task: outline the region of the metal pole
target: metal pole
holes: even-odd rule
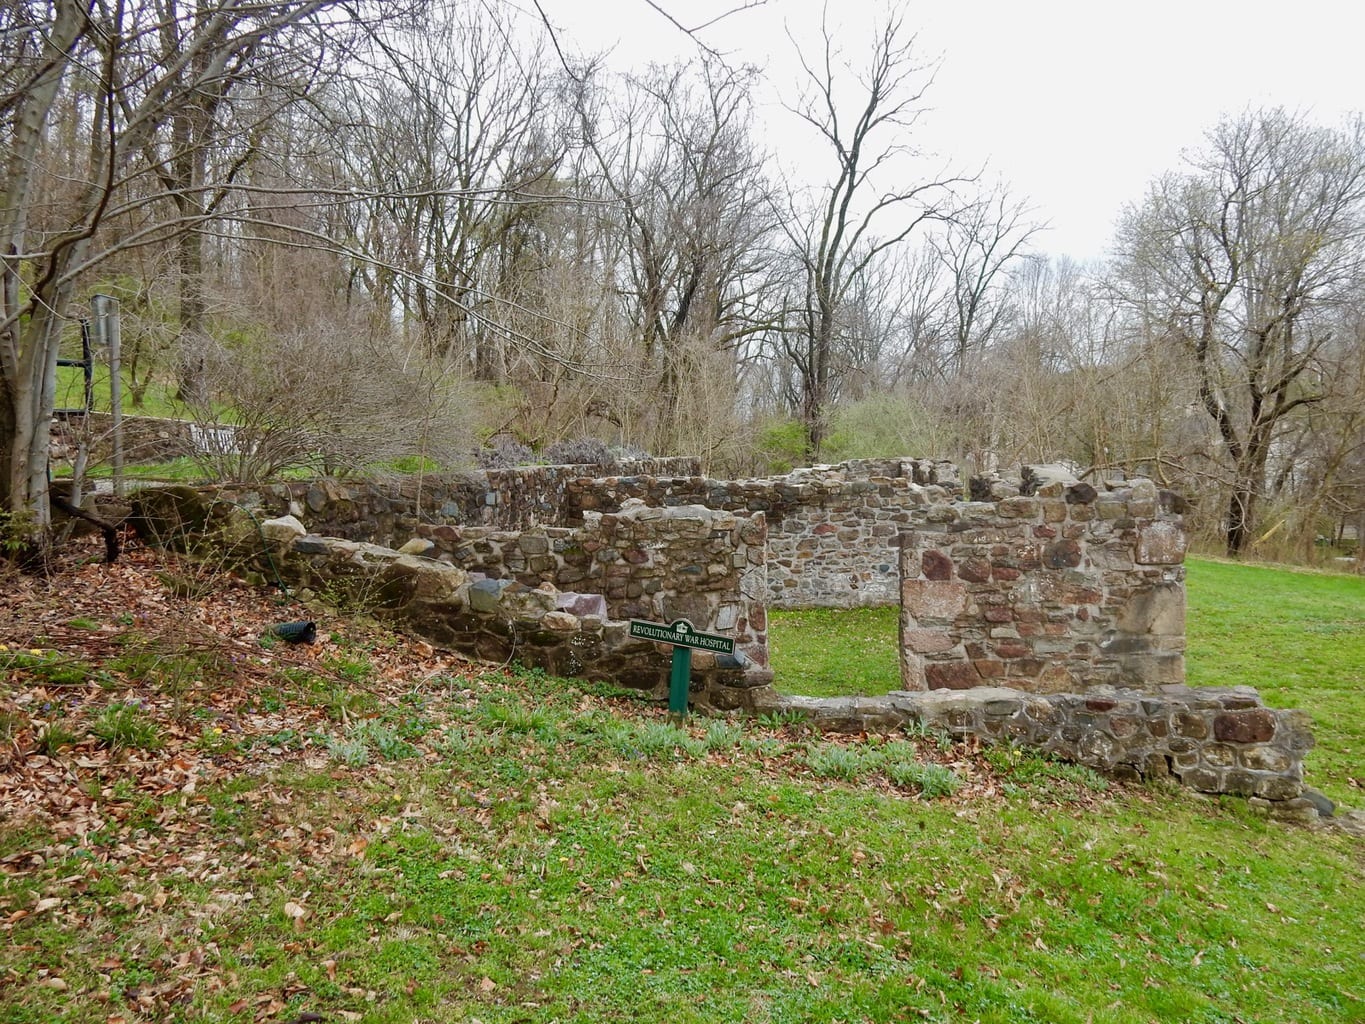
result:
[[[121,338],[118,304],[116,299],[108,295],[98,294],[93,297],[102,338],[108,346],[111,378],[110,383],[110,392],[112,423],[113,486],[115,495],[120,496],[124,495],[122,409],[120,356]]]
[[[686,716],[688,708],[688,694],[690,686],[691,662],[691,648],[674,646],[671,669],[669,699],[669,711],[671,715]]]

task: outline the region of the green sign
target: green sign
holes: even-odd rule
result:
[[[732,638],[696,631],[687,620],[680,619],[669,625],[655,623],[638,620],[631,620],[629,626],[629,637],[667,643],[681,647],[725,654],[734,654],[734,642]]]

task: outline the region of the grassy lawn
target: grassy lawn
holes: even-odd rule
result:
[[[1113,784],[1084,769],[916,734],[869,740],[824,738],[784,720],[690,720],[680,728],[638,700],[531,672],[489,672],[320,609],[281,606],[238,584],[190,603],[165,586],[163,565],[135,551],[117,569],[83,564],[59,581],[16,580],[0,596],[0,943],[0,1023],[192,1022],[669,1022],[907,1021],[1088,1024],[1339,1022],[1365,1019],[1365,846],[1352,836],[1283,826],[1251,816],[1243,800],[1203,800],[1179,790]],[[256,641],[272,621],[317,617],[320,642],[296,648]]]
[[[133,393],[126,370],[121,373],[121,406],[125,414],[165,417],[183,417],[187,415],[185,405],[176,398],[176,386],[174,382],[153,381],[145,390],[142,407],[134,404]],[[55,407],[78,409],[84,407],[84,373],[81,367],[62,366],[58,368],[55,396]],[[107,412],[111,411],[111,375],[109,366],[97,360],[93,367],[92,380],[94,412]]]
[[[1307,760],[1310,784],[1349,806],[1362,806],[1365,781],[1365,578],[1195,559],[1187,561],[1188,632],[1187,677],[1190,685],[1251,685],[1273,706],[1303,708],[1313,716],[1318,746]],[[770,645],[778,686],[783,692],[813,696],[875,695],[900,687],[896,642],[898,608],[771,612]]]

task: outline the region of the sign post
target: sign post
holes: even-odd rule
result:
[[[629,636],[673,645],[669,695],[669,712],[682,717],[687,713],[687,697],[690,685],[691,651],[697,649],[723,654],[734,654],[734,642],[732,638],[699,632],[685,619],[679,619],[669,625],[631,619],[629,626]]]

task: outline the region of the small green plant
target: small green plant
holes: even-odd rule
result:
[[[808,727],[807,717],[802,712],[792,709],[768,712],[758,715],[758,724],[766,729],[779,730],[786,728],[800,731]]]
[[[742,725],[718,719],[708,723],[705,736],[705,745],[711,750],[728,749],[739,745],[744,737],[744,730]]]
[[[62,722],[56,721],[45,724],[36,734],[36,745],[39,752],[47,756],[56,756],[66,748],[74,746],[81,739],[80,734]]]
[[[804,761],[815,775],[847,781],[853,781],[870,770],[878,759],[866,757],[858,748],[831,743],[821,743],[808,746]]]
[[[379,721],[368,720],[352,725],[347,732],[347,739],[361,744],[384,760],[389,761],[405,760],[417,756],[418,751],[415,746],[400,736],[393,728]]]
[[[373,663],[364,655],[354,657],[346,656],[330,657],[323,662],[323,667],[332,672],[353,683],[364,683],[373,677],[375,670]]]
[[[369,764],[370,758],[368,745],[363,740],[356,738],[334,738],[328,741],[328,751],[333,760],[351,767],[362,767]]]
[[[680,752],[691,757],[701,756],[707,749],[705,740],[693,736],[688,732],[669,722],[647,721],[633,722],[625,721],[609,724],[604,732],[604,737],[611,748],[622,755],[636,759],[651,759],[667,753]]]
[[[0,552],[10,559],[30,546],[34,519],[33,515],[29,510],[13,511],[0,509]]]
[[[99,714],[90,727],[90,732],[105,745],[115,750],[136,749],[149,751],[159,749],[161,742],[157,726],[139,705],[131,703],[112,704]]]
[[[552,723],[552,716],[543,709],[530,707],[518,702],[499,702],[483,705],[480,709],[479,717],[488,728],[501,730],[511,734],[542,733],[548,731]]]
[[[92,619],[82,617],[78,617],[70,620],[68,624],[72,629],[92,630],[96,630],[100,628],[100,624]]]
[[[109,678],[107,673],[102,673],[87,662],[38,647],[28,649],[10,650],[0,650],[0,669],[19,670],[32,676],[46,685],[57,686],[83,686],[92,680],[103,682]]]
[[[963,781],[951,770],[942,765],[899,759],[885,761],[882,770],[890,782],[899,787],[915,787],[927,800],[951,795],[961,787]]]
[[[444,730],[437,736],[432,744],[433,749],[444,758],[455,760],[463,758],[479,748],[485,735],[470,726],[459,726]]]

